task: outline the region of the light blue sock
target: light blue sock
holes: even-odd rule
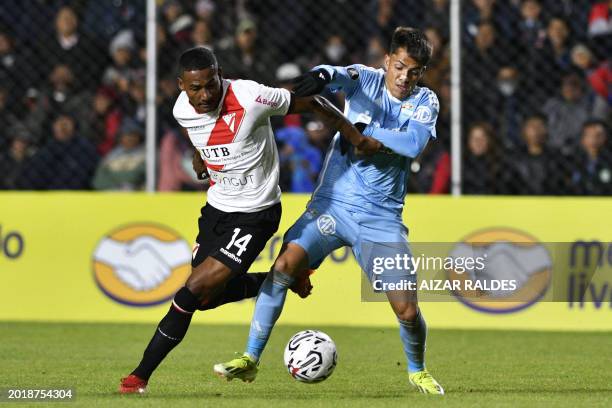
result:
[[[419,309],[417,309],[417,315],[414,321],[410,321],[398,320],[400,328],[400,336],[407,359],[408,363],[408,371],[411,373],[424,370],[425,366],[424,362],[425,358],[425,346],[427,334],[427,329],[425,321]]]
[[[293,283],[294,278],[281,272],[272,269],[265,280],[260,290],[255,307],[254,314],[251,324],[248,339],[246,353],[256,360],[259,360],[269,338],[273,327],[283,309],[288,287]]]

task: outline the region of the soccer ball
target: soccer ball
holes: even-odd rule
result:
[[[337,352],[335,344],[331,338],[326,334],[320,331],[312,330],[305,330],[297,333],[290,339],[285,349],[284,356],[284,361],[290,375],[298,381],[308,383],[315,383],[320,382],[328,378],[333,372],[337,363]]]

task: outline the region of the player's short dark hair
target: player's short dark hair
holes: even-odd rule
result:
[[[217,59],[213,52],[204,47],[194,47],[189,49],[188,49],[182,53],[179,59],[179,77],[185,71],[192,71],[212,68],[217,69],[218,65]]]
[[[422,66],[426,66],[431,58],[433,49],[431,44],[423,32],[419,29],[408,27],[398,27],[394,32],[391,40],[390,49],[390,53],[395,53],[400,48],[405,48],[409,55]]]

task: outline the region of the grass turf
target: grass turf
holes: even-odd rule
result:
[[[612,407],[612,382],[610,376],[612,357],[612,333],[575,333],[486,331],[430,330],[427,360],[429,369],[446,389],[445,397],[424,396],[409,387],[397,329],[322,327],[337,343],[340,361],[333,376],[323,383],[312,385],[298,383],[290,378],[283,365],[282,354],[287,339],[302,327],[278,326],[262,359],[260,374],[254,383],[222,382],[212,374],[212,363],[231,359],[234,351],[243,350],[248,327],[193,325],[183,343],[175,349],[152,377],[147,394],[122,396],[116,393],[119,379],[134,367],[154,329],[154,325],[17,323],[0,322],[0,387],[43,388],[72,386],[76,388],[76,400],[69,403],[53,403],[53,406],[155,406],[274,407],[278,406],[343,407],[443,406],[448,407],[494,406],[501,407],[534,406],[576,407]]]

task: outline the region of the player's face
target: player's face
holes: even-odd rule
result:
[[[421,78],[425,70],[425,67],[416,62],[402,46],[394,52],[385,56],[385,68],[387,72],[385,80],[386,87],[395,98],[404,99],[410,95],[417,83]]]
[[[178,78],[179,88],[187,94],[190,103],[198,113],[205,113],[213,111],[218,107],[222,95],[221,74],[216,68],[208,68],[206,69],[191,71],[184,71],[181,77]]]

